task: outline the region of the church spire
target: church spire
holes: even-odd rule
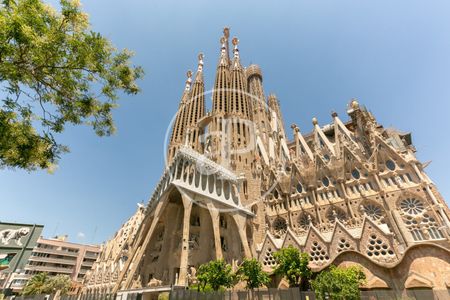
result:
[[[203,53],[199,53],[198,58],[198,66],[196,75],[194,85],[195,83],[196,82],[203,82],[203,60],[204,56]]]
[[[239,41],[236,37],[233,37],[232,43],[234,47],[233,51],[234,55],[232,64],[231,69],[231,95],[229,103],[229,113],[232,114],[239,115],[249,120],[250,116],[250,109],[247,97],[247,86],[246,77],[243,69],[240,63],[239,51],[238,47]]]
[[[205,102],[204,91],[203,68],[203,55],[201,52],[198,56],[198,67],[196,77],[193,86],[190,100],[187,106],[186,119],[186,127],[190,132],[188,143],[194,150],[199,150],[200,146],[199,136],[202,134],[202,130],[198,127],[198,122],[205,114]]]
[[[229,41],[230,31],[229,27],[224,27],[223,32],[224,41],[226,54],[227,60],[229,65],[230,62],[229,51]]]
[[[239,41],[237,37],[235,37],[232,39],[233,49],[233,66],[234,68],[241,67],[240,62],[239,51],[238,47]]]
[[[227,28],[224,31],[224,36],[220,39],[221,47],[220,57],[216,72],[214,87],[213,98],[213,105],[212,109],[213,113],[221,113],[225,114],[228,110],[227,103],[227,96],[229,92],[229,82],[230,78],[229,69],[228,39],[229,32]]]
[[[180,104],[181,106],[181,103],[185,103],[188,101],[192,82],[192,71],[190,70],[188,70],[186,74],[187,75],[187,79],[185,83],[185,87]]]
[[[175,122],[173,123],[172,134],[169,146],[168,153],[168,161],[170,162],[175,154],[176,150],[183,142],[183,138],[185,133],[186,121],[187,107],[190,100],[191,93],[192,75],[192,71],[188,70],[186,74],[187,77],[184,90],[182,95],[177,113],[175,118]]]

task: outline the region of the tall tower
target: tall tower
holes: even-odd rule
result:
[[[267,105],[264,92],[263,85],[263,78],[261,70],[258,65],[253,64],[246,68],[247,83],[248,91],[250,99],[249,102],[251,103],[253,119],[257,130],[265,146],[267,147],[267,135],[269,132],[270,128]]]
[[[187,103],[186,126],[187,133],[188,137],[188,146],[191,146],[195,151],[200,151],[200,141],[199,136],[203,133],[202,129],[198,126],[198,122],[205,114],[204,82],[203,75],[203,55],[201,52],[198,56],[198,67],[192,89],[190,101]]]
[[[231,149],[235,155],[231,156],[231,160],[235,160],[242,155],[240,153],[244,154],[250,150],[253,130],[253,126],[250,109],[249,100],[247,96],[247,84],[244,69],[241,64],[240,59],[238,46],[239,40],[235,37],[232,41],[234,47],[233,52],[233,60],[231,64],[231,79],[229,99],[228,103],[229,109],[229,124],[228,133],[231,144]]]
[[[230,62],[228,48],[229,29],[225,28],[223,32],[224,34],[220,40],[221,46],[221,50],[218,64],[216,70],[215,80],[213,92],[212,109],[211,115],[212,119],[209,128],[209,141],[207,141],[211,146],[211,151],[209,151],[208,156],[213,160],[219,163],[223,160],[228,160],[228,152],[224,150],[228,147],[228,140],[224,133],[225,132],[224,123],[229,109],[228,104],[230,89]]]
[[[187,121],[187,109],[190,99],[191,94],[192,72],[189,70],[187,73],[187,78],[184,91],[182,95],[177,113],[173,124],[172,133],[168,148],[167,158],[167,162],[170,163],[175,155],[176,151],[185,141]]]

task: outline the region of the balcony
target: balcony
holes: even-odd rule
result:
[[[93,254],[89,253],[85,253],[85,254],[84,258],[88,258],[96,260],[98,256],[98,255],[97,253]]]
[[[72,265],[72,266],[76,265],[76,260],[63,258],[51,258],[35,256],[30,256],[29,259],[30,261],[34,261],[51,263],[68,265]]]
[[[39,253],[43,253],[50,254],[67,256],[74,257],[78,257],[78,253],[71,252],[63,250],[50,249],[40,248],[35,248],[34,247],[33,252]]]
[[[95,261],[83,261],[82,264],[82,266],[92,267]]]
[[[21,274],[13,273],[12,278],[12,280],[27,280],[31,278],[33,276],[29,274]]]
[[[52,272],[66,274],[72,274],[73,272],[73,268],[51,267],[53,266],[42,266],[26,265],[24,269],[29,270],[41,272],[48,272],[48,273]]]

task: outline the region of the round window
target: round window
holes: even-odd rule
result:
[[[386,163],[386,167],[390,170],[392,171],[395,170],[396,167],[395,162],[391,160],[387,160]]]
[[[299,183],[298,183],[296,188],[298,193],[302,193],[303,189],[302,185]]]
[[[358,169],[353,169],[352,174],[353,178],[355,179],[359,179],[360,177],[360,171],[359,173]]]
[[[322,182],[325,187],[328,187],[330,183],[328,178],[327,177],[323,177]]]

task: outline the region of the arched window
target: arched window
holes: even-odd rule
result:
[[[429,238],[433,240],[437,239],[441,239],[445,237],[443,235],[439,228],[438,229],[438,224],[435,219],[427,214],[424,214],[421,223],[422,226],[428,234]]]

